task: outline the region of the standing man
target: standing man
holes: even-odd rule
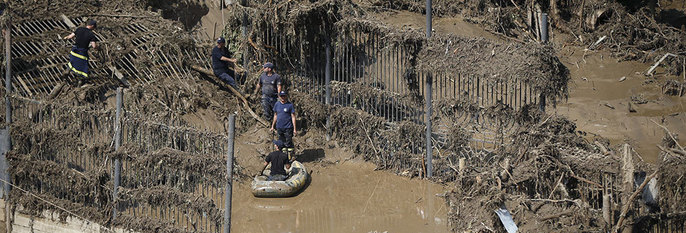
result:
[[[292,152],[294,147],[293,145],[292,138],[297,132],[296,129],[296,114],[294,109],[294,105],[288,101],[287,91],[283,90],[279,92],[279,101],[274,105],[273,109],[274,113],[271,131],[274,131],[275,127],[276,127],[279,138],[284,144],[284,147],[287,148],[288,152]]]
[[[263,65],[263,70],[264,72],[260,75],[258,83],[254,92],[256,94],[261,87],[262,93],[262,99],[261,103],[264,111],[264,116],[266,120],[270,120],[274,114],[273,113],[273,108],[276,102],[278,93],[280,93],[282,89],[282,84],[280,75],[276,74],[274,71],[274,65],[270,62],[268,62]]]
[[[265,159],[264,166],[262,172],[270,162],[271,163],[270,174],[266,181],[282,181],[286,180],[287,176],[285,169],[290,169],[290,163],[287,155],[282,152],[284,146],[283,142],[279,140],[274,141],[275,150],[268,155]]]
[[[97,40],[95,35],[93,31],[96,27],[96,20],[89,20],[86,27],[81,27],[77,28],[74,32],[67,36],[62,39],[66,39],[64,40],[75,38],[75,43],[72,48],[70,54],[70,61],[68,65],[70,70],[81,76],[84,78],[88,78],[89,72],[89,66],[88,62],[89,58],[88,54],[89,46],[95,49],[97,46],[96,42]],[[81,83],[85,80],[81,79],[80,78],[79,82]]]
[[[226,43],[225,38],[221,37],[217,39],[217,46],[213,48],[211,55],[212,59],[213,73],[219,78],[226,83],[230,85],[235,89],[240,92],[232,75],[230,75],[234,73],[229,70],[230,61],[232,63],[236,63],[236,59],[229,58],[230,56],[228,50],[225,45]]]

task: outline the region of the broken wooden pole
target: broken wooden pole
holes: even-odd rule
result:
[[[257,120],[257,121],[265,126],[269,126],[272,124],[270,124],[265,120],[255,114],[255,113],[250,107],[250,105],[246,98],[239,92],[230,85],[228,85],[223,81],[214,75],[212,72],[205,69],[199,66],[195,65],[191,65],[190,68],[207,76],[213,79],[218,83],[223,84],[224,84],[223,86],[229,89],[231,93],[238,97],[244,105],[244,108],[248,111],[251,116]]]
[[[634,186],[634,169],[633,158],[631,152],[630,145],[625,143],[623,146],[622,169],[622,185],[623,189],[622,202],[625,206],[630,205],[631,200],[630,193],[632,193]],[[617,232],[618,227],[616,227],[614,232]],[[619,221],[618,226],[622,224]]]
[[[647,71],[645,75],[647,76],[651,76],[653,71],[654,71],[657,66],[665,59],[669,56],[672,56],[677,57],[677,56],[671,53],[667,53],[660,58],[654,65],[650,67],[648,71]]]
[[[638,196],[638,194],[642,192],[645,187],[649,182],[651,180],[657,176],[658,172],[658,170],[654,172],[644,180],[640,186],[628,197],[624,203],[620,216],[620,217],[613,231],[613,232],[618,233],[621,229],[623,227],[623,223],[630,208],[631,208],[633,200]]]
[[[48,99],[52,99],[56,97],[61,91],[64,85],[64,84],[60,82],[52,89],[47,98]]]
[[[63,22],[70,28],[76,28],[76,25],[74,24],[73,23],[68,17],[63,14],[60,15],[60,16]]]
[[[612,224],[610,219],[611,213],[610,207],[611,209],[610,195],[609,193],[605,193],[603,196],[602,208],[602,212],[603,218],[609,229],[609,227]]]
[[[123,74],[117,70],[114,66],[109,66],[109,67],[113,74],[122,85],[126,87],[129,87],[130,85]]]

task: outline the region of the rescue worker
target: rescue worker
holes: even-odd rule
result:
[[[279,92],[279,101],[274,105],[273,109],[274,113],[273,118],[272,125],[270,130],[272,131],[276,128],[277,133],[279,136],[279,140],[284,143],[284,148],[286,148],[288,152],[292,152],[294,147],[292,140],[293,135],[297,134],[296,127],[296,115],[294,105],[288,101],[287,91],[283,90]]]
[[[234,73],[229,70],[230,63],[236,63],[237,60],[230,58],[229,52],[225,45],[226,41],[223,37],[217,38],[217,46],[214,47],[211,54],[212,60],[212,65],[214,74],[223,81],[230,85],[239,92],[239,90],[233,76],[230,75]]]
[[[77,28],[74,32],[67,36],[62,39],[66,40],[70,39],[75,38],[75,42],[71,50],[70,55],[70,61],[68,65],[69,69],[77,74],[84,78],[79,80],[79,83],[83,83],[84,79],[88,78],[89,74],[89,65],[88,63],[89,59],[88,52],[89,48],[98,48],[96,43],[97,39],[93,31],[96,27],[96,20],[89,20],[86,27],[81,27]]]
[[[270,62],[268,62],[263,65],[263,72],[260,76],[256,88],[254,92],[256,94],[261,89],[262,93],[261,102],[264,112],[264,116],[266,120],[270,120],[274,114],[273,113],[273,108],[277,100],[278,93],[280,93],[282,89],[282,83],[280,75],[274,72],[274,65]]]
[[[286,169],[290,169],[290,163],[287,155],[282,152],[284,146],[283,142],[279,140],[274,141],[275,150],[268,155],[265,159],[263,170],[265,169],[267,165],[271,163],[270,175],[266,181],[282,181],[286,180],[287,176]]]

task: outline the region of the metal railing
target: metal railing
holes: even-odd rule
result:
[[[131,115],[125,115],[122,120],[122,147],[132,150],[122,160],[120,202],[116,205],[121,214],[139,218],[155,219],[172,224],[177,228],[200,232],[221,232],[223,223],[216,218],[222,216],[224,206],[225,172],[215,176],[210,176],[172,164],[167,160],[154,161],[155,166],[146,167],[146,162],[152,162],[147,156],[170,152],[184,154],[200,161],[219,161],[218,165],[223,168],[227,147],[226,136],[196,129],[174,123],[168,124],[153,122]],[[66,170],[72,169],[85,176],[96,174],[103,169],[109,174],[108,180],[114,177],[113,148],[115,129],[114,111],[93,110],[86,108],[48,103],[22,98],[13,98],[12,102],[14,106],[13,117],[20,123],[28,124],[30,132],[21,132],[26,138],[15,138],[15,151],[19,154],[31,154],[31,163],[42,163],[39,161],[50,161],[52,165]],[[50,195],[93,207],[68,191],[84,189],[69,181],[48,179],[42,180],[38,183],[27,184],[22,179],[27,177],[17,177],[16,183],[24,189],[32,191],[38,194]],[[147,192],[167,193],[192,198],[195,203],[210,203],[211,209],[192,208],[187,205],[176,206],[169,202],[157,202],[142,199],[134,194]],[[104,208],[111,200],[104,199],[93,202],[97,208]],[[103,187],[109,191],[113,187]],[[154,169],[141,170],[142,167]]]

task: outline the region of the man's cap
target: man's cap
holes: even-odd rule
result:
[[[279,96],[287,96],[288,95],[287,91],[283,90],[280,92],[279,91]]]
[[[281,148],[285,145],[284,144],[281,140],[275,140],[273,141],[274,145],[275,145],[279,148]]]
[[[225,38],[221,37],[220,36],[217,40],[217,43],[225,43],[226,42]]]
[[[274,64],[270,62],[266,62],[263,66],[263,68],[269,68],[273,69],[274,68]]]
[[[87,25],[90,26],[97,27],[97,23],[96,20],[92,19],[88,21]]]

